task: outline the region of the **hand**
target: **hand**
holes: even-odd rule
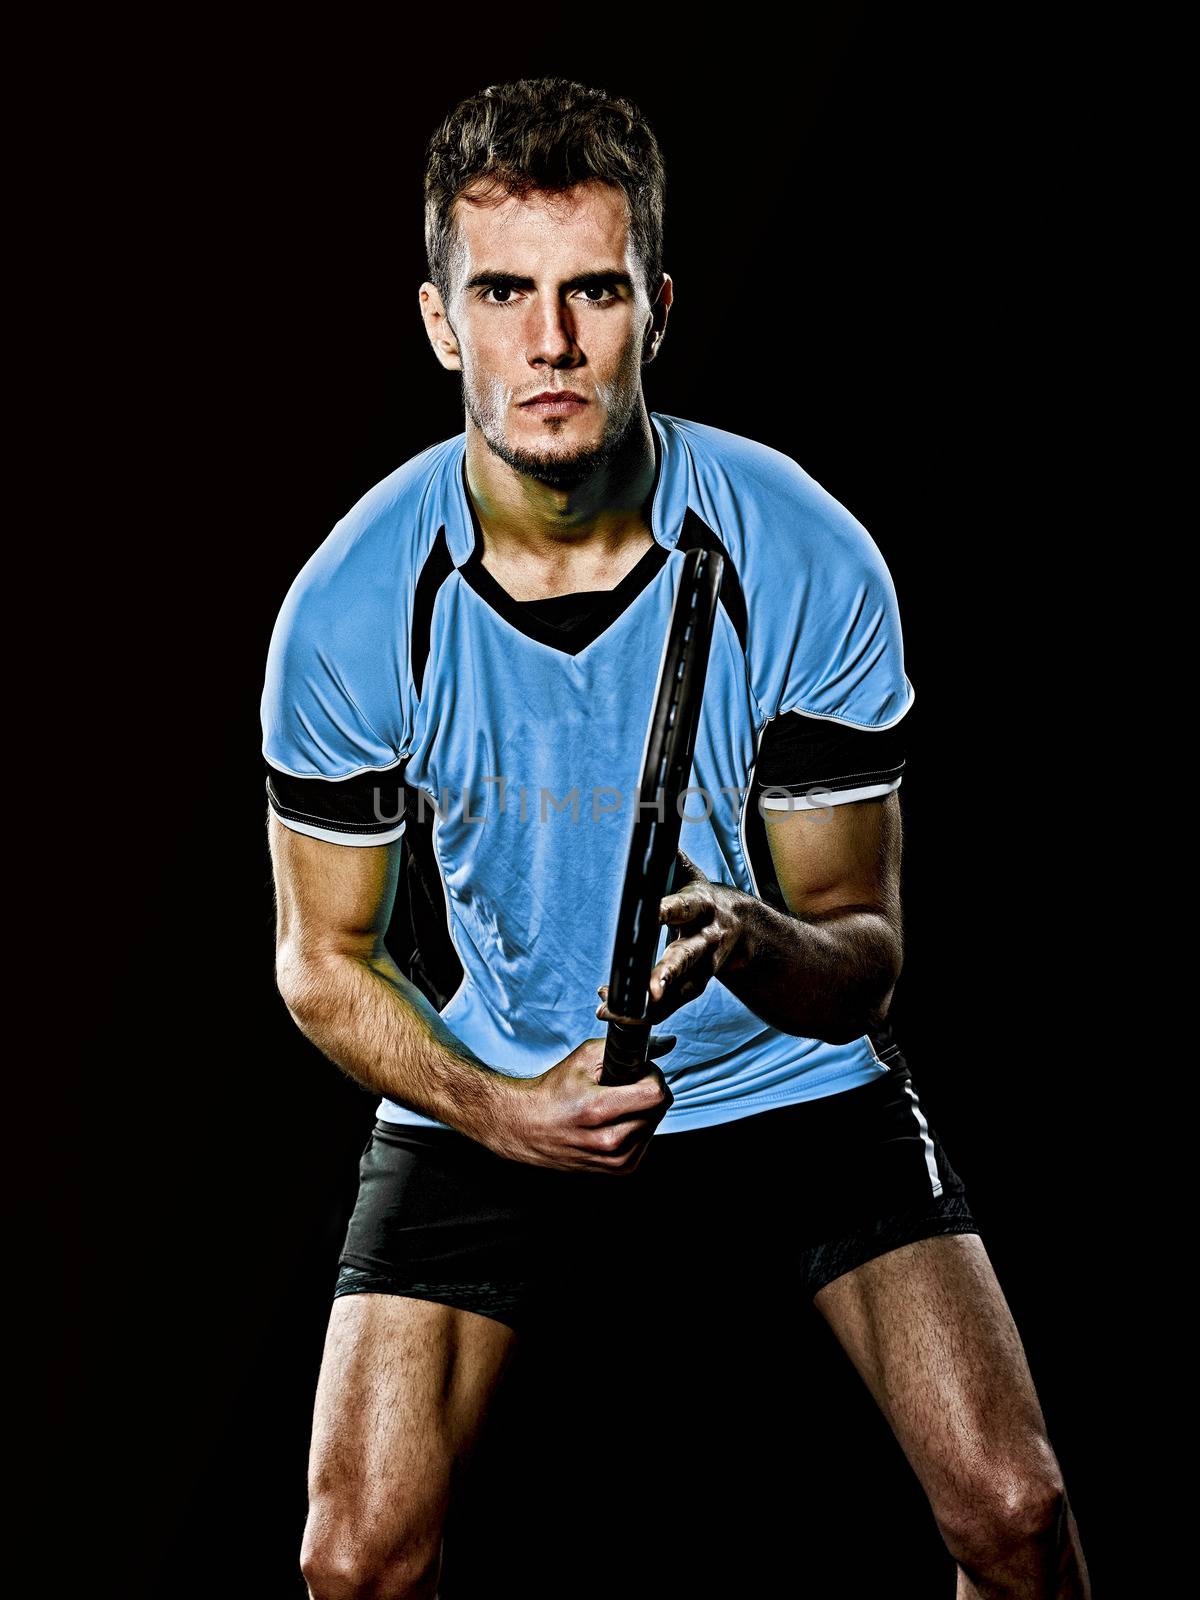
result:
[[[711,882],[680,847],[673,881],[684,885],[661,900],[659,920],[679,929],[650,976],[648,1019],[654,1025],[700,995],[720,970],[736,971],[748,961],[748,913],[757,902],[732,886]],[[600,1021],[619,1020],[607,1008],[608,985],[603,985],[597,990],[602,1002],[595,1014]]]
[[[643,1076],[631,1083],[612,1085],[599,1083],[607,1043],[602,1037],[586,1040],[547,1072],[529,1079],[511,1079],[504,1117],[493,1125],[485,1144],[498,1155],[529,1164],[561,1170],[620,1174],[635,1171],[659,1122],[675,1099],[660,1070],[648,1059]],[[663,1056],[675,1047],[676,1037],[650,1034],[648,1057]]]

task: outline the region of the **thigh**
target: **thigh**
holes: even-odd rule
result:
[[[342,1249],[317,1393],[309,1465],[309,1512],[302,1563],[311,1575],[352,1574],[374,1581],[381,1573],[428,1572],[436,1563],[455,1480],[477,1438],[488,1405],[511,1354],[536,1276],[541,1198],[525,1172],[454,1132],[388,1125],[377,1120],[360,1160],[358,1194]]]
[[[833,1279],[813,1300],[882,1409],[940,1520],[952,1520],[985,1486],[1000,1499],[1029,1478],[1030,1469],[1051,1470],[1044,1420],[1019,1335],[979,1233],[922,1238],[888,1251]]]
[[[357,1570],[393,1560],[400,1549],[437,1548],[456,1475],[467,1458],[516,1341],[515,1332],[497,1319],[430,1300],[394,1294],[362,1293],[342,1296],[333,1302],[317,1392],[309,1467],[310,1518],[304,1541],[309,1552],[319,1546],[327,1563],[334,1546]]]
[[[570,1220],[580,1205],[579,1175],[543,1169],[500,1158],[478,1143],[452,1131],[391,1125],[377,1120],[360,1161],[358,1194],[340,1254],[335,1297],[383,1294],[426,1300],[495,1319],[516,1330],[538,1317],[546,1279],[559,1276],[564,1268],[559,1236],[570,1237]]]

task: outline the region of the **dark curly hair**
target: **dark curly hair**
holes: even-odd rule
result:
[[[437,129],[428,146],[424,184],[426,245],[430,280],[447,297],[456,238],[452,211],[454,200],[473,183],[486,179],[520,200],[534,190],[561,191],[593,178],[623,189],[629,201],[632,237],[644,272],[649,298],[655,298],[661,279],[665,173],[656,137],[638,108],[626,99],[559,77],[542,77],[491,86],[460,102]]]

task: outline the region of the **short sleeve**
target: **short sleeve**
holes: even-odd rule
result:
[[[809,571],[778,574],[773,623],[782,660],[774,716],[797,711],[864,729],[882,730],[900,721],[910,707],[915,693],[904,671],[903,635],[895,588],[880,551],[847,512],[848,526],[823,529],[825,543]]]
[[[796,538],[776,544],[775,582],[764,589],[760,638],[768,662],[761,675],[768,689],[762,704],[769,717],[760,739],[755,775],[764,810],[788,810],[879,797],[900,786],[914,689],[905,672],[902,628],[894,584],[880,551],[858,520],[831,497],[818,490],[810,498]]]
[[[262,749],[269,805],[282,824],[297,832],[346,846],[392,844],[403,835],[404,772],[409,753],[397,747],[398,718],[388,716],[386,694],[389,663],[384,657],[373,666],[363,638],[380,638],[332,586],[318,582],[307,568],[292,586],[275,623],[269,648],[261,703]],[[380,709],[369,719],[363,704]]]

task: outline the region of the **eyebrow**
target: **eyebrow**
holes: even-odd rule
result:
[[[529,277],[506,272],[484,269],[474,274],[465,285],[465,289],[482,288],[505,288],[523,290],[534,290],[537,286],[535,280]],[[565,281],[561,287],[567,290],[583,289],[593,287],[621,286],[630,291],[634,287],[630,275],[621,269],[586,272]]]

